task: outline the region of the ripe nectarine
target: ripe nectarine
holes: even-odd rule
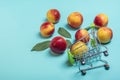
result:
[[[99,27],[103,27],[107,26],[108,22],[108,16],[105,14],[101,13],[99,14],[95,17],[94,22],[95,26],[99,28]]]
[[[102,27],[98,29],[97,34],[98,40],[102,43],[107,43],[112,39],[113,35],[113,33],[111,29],[107,27]]]
[[[60,20],[60,12],[56,9],[50,9],[49,11],[48,9],[47,15],[46,15],[49,22],[56,23]]]
[[[67,20],[68,24],[73,28],[79,28],[81,25],[83,21],[83,17],[81,13],[77,12],[73,12],[68,16]]]
[[[43,37],[47,37],[51,36],[54,32],[54,24],[50,22],[44,22],[40,27],[40,32]]]
[[[83,53],[84,55],[88,50],[88,48],[86,44],[85,43],[81,41],[78,41],[72,45],[70,49],[70,51],[74,56],[78,58],[82,58],[83,57]]]
[[[75,34],[75,38],[76,40],[80,40],[85,43],[89,42],[90,38],[89,32],[88,31],[84,29],[82,29],[78,30]]]
[[[55,53],[56,54],[61,54],[65,51],[67,47],[67,43],[65,39],[64,38],[60,36],[58,36],[54,37],[51,41],[50,46],[51,51]]]

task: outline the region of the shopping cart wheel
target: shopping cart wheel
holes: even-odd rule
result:
[[[110,70],[108,69],[110,68],[108,64],[105,64],[104,66],[106,70]]]
[[[86,71],[85,70],[81,70],[81,74],[84,75],[86,75]]]
[[[104,53],[104,56],[108,56],[108,52],[106,51],[102,52]]]
[[[80,64],[85,65],[85,61],[82,57],[81,62],[82,63]]]

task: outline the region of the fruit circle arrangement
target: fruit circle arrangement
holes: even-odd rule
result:
[[[33,47],[31,51],[40,51],[44,50],[48,48],[50,48],[51,52],[55,53],[53,54],[59,54],[57,55],[63,54],[66,49],[69,48],[72,52],[74,56],[78,54],[78,51],[80,56],[82,56],[82,52],[81,54],[80,52],[87,51],[88,49],[87,45],[84,43],[88,43],[90,40],[91,39],[89,35],[87,34],[89,34],[88,30],[91,29],[91,26],[83,29],[81,29],[81,26],[83,22],[83,15],[79,12],[72,12],[72,13],[68,15],[67,20],[69,27],[73,28],[71,29],[76,29],[76,31],[74,35],[75,36],[74,40],[77,41],[81,39],[82,37],[86,36],[85,38],[78,42],[76,42],[73,46],[72,44],[70,38],[71,40],[71,34],[63,27],[59,27],[58,32],[61,36],[56,36],[51,40],[46,40],[37,44]],[[96,29],[97,33],[96,34],[97,37],[100,42],[101,43],[105,45],[105,44],[110,42],[113,36],[113,34],[112,29],[107,26],[108,22],[108,16],[106,14],[102,13],[101,13],[97,15],[96,15],[94,19],[92,25],[93,23],[93,25]],[[47,21],[41,24],[40,28],[40,32],[41,36],[46,37],[51,37],[53,33],[54,35],[55,29],[55,24],[58,23],[59,23],[61,16],[60,11],[56,9],[50,9],[46,14]],[[85,45],[83,47],[78,50],[75,51],[73,50],[76,48],[81,45]]]

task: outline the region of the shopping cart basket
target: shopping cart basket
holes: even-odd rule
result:
[[[89,35],[91,38],[89,42],[87,43],[86,44],[88,48],[88,50],[86,51],[79,52],[82,53],[82,57],[81,55],[72,55],[72,51],[68,50],[68,57],[71,64],[76,63],[76,64],[79,68],[79,70],[83,76],[84,75],[86,74],[86,71],[99,68],[102,67],[103,67],[107,70],[109,70],[109,65],[107,61],[102,59],[102,55],[107,56],[108,56],[108,50],[106,46],[102,45],[98,39],[95,34],[96,33],[95,28],[94,28],[90,30],[89,34],[83,37],[79,40],[72,44],[73,45],[77,42],[81,41],[82,40],[87,36]],[[98,63],[96,62],[100,62],[100,64],[95,66],[94,63]],[[77,47],[77,49],[80,48],[82,48],[82,44],[81,46]]]

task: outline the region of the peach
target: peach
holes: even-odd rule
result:
[[[99,14],[95,17],[94,22],[95,26],[99,28],[99,27],[103,27],[107,26],[108,22],[108,16],[106,14],[102,13]]]
[[[68,24],[73,28],[78,28],[82,25],[83,21],[83,17],[81,13],[77,12],[73,12],[68,16],[67,20]]]
[[[56,9],[50,9],[49,11],[48,9],[47,15],[46,15],[49,22],[56,23],[60,20],[60,12]]]
[[[44,22],[40,27],[40,32],[43,37],[47,37],[51,36],[54,32],[54,24],[50,22]]]
[[[90,38],[89,32],[88,31],[84,29],[79,29],[81,30],[77,30],[77,32],[75,34],[75,38],[77,41],[80,40],[85,43],[89,42]]]
[[[58,36],[54,37],[51,41],[50,46],[51,51],[56,54],[61,54],[65,51],[67,47],[67,43],[65,39],[64,38],[60,36]]]
[[[111,29],[107,27],[102,27],[98,29],[97,34],[98,40],[102,43],[106,43],[110,42],[111,38],[112,40],[113,34],[113,33]]]
[[[83,53],[84,55],[88,50],[88,48],[85,43],[81,41],[78,41],[76,42],[71,46],[70,51],[74,56],[78,58],[82,58],[83,57]]]

